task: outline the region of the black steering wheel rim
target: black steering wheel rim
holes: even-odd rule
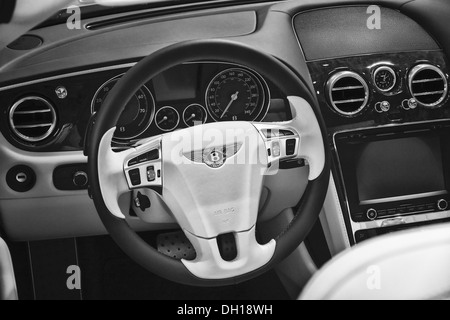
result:
[[[184,42],[167,47],[156,52],[145,58],[124,75],[109,94],[97,115],[96,120],[91,132],[90,143],[87,148],[88,160],[88,170],[90,181],[90,189],[98,213],[105,227],[119,247],[132,259],[151,272],[181,284],[200,286],[221,286],[239,283],[255,277],[265,272],[284,259],[298,247],[304,240],[316,221],[324,202],[329,181],[330,172],[329,161],[329,151],[326,144],[326,131],[323,119],[316,100],[301,78],[294,73],[284,64],[272,56],[245,45],[236,42],[225,40],[198,40]],[[217,280],[201,279],[190,273],[180,261],[161,254],[140,238],[125,221],[112,215],[105,204],[101,192],[98,170],[98,153],[100,143],[105,133],[116,125],[123,108],[137,90],[158,74],[172,67],[186,62],[211,60],[232,63],[249,67],[279,86],[280,90],[287,96],[299,96],[303,98],[310,104],[318,121],[323,139],[325,154],[325,165],[319,177],[309,182],[300,203],[295,209],[295,216],[287,228],[275,239],[277,244],[275,252],[271,261],[259,269],[237,277]]]

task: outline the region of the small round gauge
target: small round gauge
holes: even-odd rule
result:
[[[397,77],[395,71],[391,68],[386,66],[382,66],[382,67],[377,68],[374,73],[374,82],[376,86],[379,90],[383,92],[387,92],[391,90],[395,87],[397,79]]]
[[[240,68],[233,68],[222,71],[213,78],[208,87],[206,93],[206,103],[209,114],[216,121],[260,121],[266,116],[269,106],[270,99],[268,86],[262,77],[248,70]]]
[[[167,132],[176,129],[180,121],[180,116],[177,110],[170,106],[165,106],[158,110],[156,114],[155,119],[156,126],[161,130]]]
[[[155,107],[153,96],[149,90],[144,86],[137,91],[125,107],[118,121],[116,131],[114,135],[114,140],[119,143],[139,136],[148,128],[153,120]],[[91,112],[93,113],[99,111],[109,92],[111,91],[122,75],[120,75],[109,80],[98,89],[91,104]]]
[[[192,127],[198,125],[206,123],[207,117],[207,112],[205,108],[201,105],[199,104],[192,104],[187,107],[186,108],[183,113],[183,120],[184,122],[188,127]]]

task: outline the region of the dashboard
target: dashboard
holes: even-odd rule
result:
[[[286,120],[290,112],[282,96],[273,84],[268,84],[265,79],[254,71],[244,67],[226,63],[209,62],[201,63],[185,63],[168,70],[151,80],[139,90],[127,104],[119,120],[113,142],[117,146],[131,145],[138,140],[192,126],[217,121],[243,121]],[[3,120],[0,127],[5,136],[16,146],[25,150],[52,151],[70,151],[83,149],[89,119],[100,109],[108,94],[123,75],[134,63],[124,65],[114,66],[62,75],[14,86],[12,89],[2,90],[3,112],[8,115]]]
[[[110,91],[125,73],[142,58],[166,46],[186,40],[217,38],[233,40],[262,50],[276,57],[302,78],[317,98],[327,129],[329,146],[332,151],[332,179],[321,219],[328,246],[333,254],[372,236],[393,230],[450,220],[450,212],[444,204],[450,202],[450,181],[445,163],[449,156],[446,146],[450,108],[448,87],[449,73],[450,35],[446,26],[448,11],[445,0],[381,1],[382,29],[374,30],[367,28],[367,8],[371,1],[294,0],[270,3],[254,3],[159,14],[152,12],[130,13],[109,17],[87,18],[81,30],[69,30],[64,26],[56,25],[30,31],[28,35],[42,40],[37,47],[21,50],[10,48],[0,51],[0,61],[6,61],[0,72],[0,97],[1,167],[0,213],[2,226],[11,239],[28,240],[105,233],[86,191],[86,158],[83,154],[88,126]],[[150,80],[132,97],[120,119],[113,143],[119,148],[130,146],[138,140],[191,126],[219,121],[284,121],[292,118],[288,103],[275,84],[269,82],[253,70],[229,61],[193,61],[173,68]],[[279,212],[298,203],[289,185],[298,184],[297,178],[306,176],[307,167],[281,171],[279,177],[287,187],[265,204],[267,211]],[[33,186],[25,191],[11,188],[7,178],[13,168],[13,179],[21,172],[34,179]],[[361,174],[359,181],[356,172],[376,172],[380,175]],[[82,206],[83,210],[66,207],[67,203]],[[432,176],[424,189],[419,183]],[[275,187],[282,184],[272,176]],[[160,218],[161,224],[174,222]],[[423,175],[410,175],[421,170]]]

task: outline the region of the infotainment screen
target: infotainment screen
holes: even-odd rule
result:
[[[357,191],[360,205],[390,201],[395,201],[418,195],[424,196],[442,194],[446,194],[446,189],[443,169],[441,145],[441,140],[438,134],[427,134],[412,137],[370,141],[354,145],[352,149],[354,169],[356,173]]]
[[[423,123],[400,126],[389,126],[363,130],[338,133],[334,137],[345,198],[347,206],[353,220],[358,222],[374,220],[380,218],[443,211],[447,209],[450,202],[450,122],[438,122],[434,124]]]

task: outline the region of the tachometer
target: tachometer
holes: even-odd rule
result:
[[[233,68],[222,71],[213,78],[208,87],[206,93],[206,102],[208,111],[211,117],[216,121],[261,121],[266,115],[268,110],[270,97],[269,96],[269,90],[264,80],[258,75],[248,70],[240,68]]]
[[[149,127],[153,120],[155,112],[155,106],[154,99],[150,91],[144,86],[138,90],[126,106],[119,119],[114,137],[116,142],[124,142],[127,140],[135,138],[142,134]],[[91,104],[91,109],[92,113],[97,112],[114,86],[118,81],[122,75],[120,75],[109,80],[98,89]]]

